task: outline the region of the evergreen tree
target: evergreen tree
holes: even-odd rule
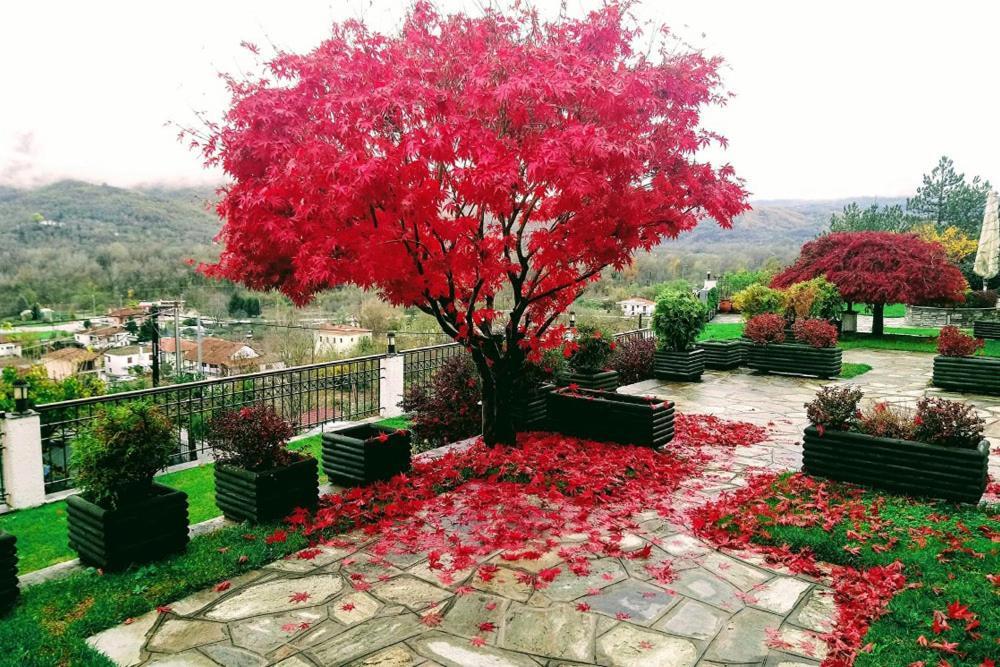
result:
[[[856,202],[852,202],[839,214],[832,214],[830,222],[830,232],[880,231],[899,232],[909,231],[916,221],[915,217],[907,214],[900,205],[880,207],[874,203],[868,209],[862,209]]]
[[[990,184],[976,176],[967,184],[964,173],[955,171],[953,160],[943,155],[932,172],[923,176],[923,184],[919,187],[915,196],[907,201],[907,210],[921,217],[930,219],[940,227],[955,226],[973,237],[978,237]]]

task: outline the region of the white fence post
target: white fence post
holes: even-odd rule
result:
[[[404,355],[398,354],[391,354],[380,358],[380,413],[382,417],[393,417],[402,415],[403,411],[399,404],[403,400],[404,386]]]
[[[1,421],[4,430],[2,460],[2,471],[8,506],[13,509],[18,509],[40,505],[45,502],[45,489],[40,422],[40,415],[36,412],[30,411],[23,414],[15,414],[7,413]]]

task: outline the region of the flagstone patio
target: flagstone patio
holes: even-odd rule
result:
[[[609,667],[759,665],[767,667],[805,667],[819,664],[826,652],[820,634],[831,630],[834,611],[832,594],[825,584],[766,564],[752,553],[722,553],[691,536],[679,518],[669,522],[649,511],[637,517],[643,535],[622,536],[623,558],[597,558],[588,574],[579,577],[564,567],[546,587],[537,591],[517,573],[534,574],[561,564],[555,549],[538,560],[508,561],[493,553],[481,561],[497,565],[496,575],[485,581],[471,568],[445,586],[421,553],[376,557],[367,550],[373,543],[359,534],[347,536],[341,547],[322,547],[307,558],[289,557],[216,588],[203,591],[90,638],[89,643],[119,665],[334,666],[560,666],[595,664]],[[678,411],[708,413],[770,426],[773,434],[765,443],[722,451],[699,479],[686,482],[675,498],[678,509],[697,504],[744,483],[744,475],[756,469],[796,469],[801,459],[797,444],[805,421],[803,405],[824,382],[814,380],[710,371],[699,384],[645,382],[622,389],[630,393],[654,394],[676,401]],[[851,350],[844,360],[872,365],[874,370],[854,380],[872,399],[913,400],[924,393],[945,394],[928,388],[932,356],[896,352]],[[677,576],[668,584],[657,582],[627,554],[649,545],[652,562],[669,562]],[[977,397],[971,399],[988,419],[988,435],[1000,442],[1000,400]],[[354,590],[359,571],[373,584],[366,590]],[[573,544],[575,535],[560,537],[560,544]]]

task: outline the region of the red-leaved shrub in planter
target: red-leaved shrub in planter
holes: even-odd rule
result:
[[[656,340],[652,338],[630,338],[619,342],[610,359],[610,367],[619,373],[619,381],[621,385],[632,384],[652,377],[652,373],[656,348]]]
[[[219,462],[252,471],[262,471],[287,465],[296,460],[296,456],[287,449],[288,440],[295,435],[292,426],[269,405],[243,407],[218,414],[209,422],[208,442]]]
[[[951,325],[941,328],[938,340],[938,353],[944,356],[955,357],[964,357],[973,356],[979,349],[983,348],[985,343],[983,339],[978,339],[963,333],[956,326]]]
[[[835,347],[838,339],[836,328],[827,321],[815,318],[796,320],[793,326],[793,333],[797,341],[807,344],[815,348],[826,348]]]
[[[780,315],[773,313],[765,313],[751,318],[746,324],[744,330],[744,335],[757,344],[780,343],[785,342],[785,319]]]
[[[916,414],[914,418],[916,438],[920,441],[944,446],[975,449],[983,439],[985,422],[977,413],[974,407],[968,404],[934,397],[925,397],[918,400]]]

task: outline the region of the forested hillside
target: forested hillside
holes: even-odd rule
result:
[[[208,310],[210,301],[223,310],[232,288],[201,279],[184,260],[208,260],[217,252],[210,242],[220,226],[214,212],[205,205],[215,197],[211,189],[125,189],[68,181],[26,190],[0,187],[0,317],[9,317],[35,301],[64,313],[90,310],[94,304],[100,310],[123,301],[182,296],[193,306]],[[740,268],[754,268],[770,261],[789,262],[802,244],[827,228],[831,213],[840,211],[850,200],[823,201],[763,201],[754,203],[754,210],[740,217],[730,231],[709,222],[637,259],[636,265],[616,282],[645,285],[681,278],[699,278],[707,269],[717,273]],[[859,204],[896,204],[902,200],[861,198]]]

